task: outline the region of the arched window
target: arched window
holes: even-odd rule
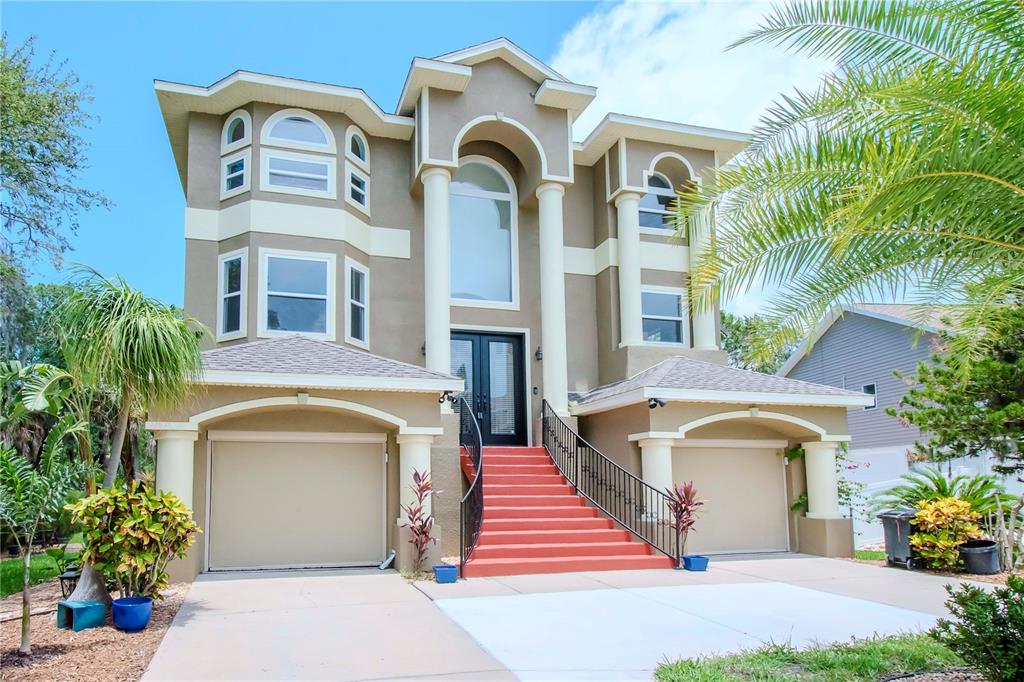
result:
[[[247,110],[241,109],[232,113],[226,118],[222,131],[220,198],[224,200],[250,190],[250,170],[251,150],[247,148],[251,142],[251,118]]]
[[[251,140],[251,118],[247,110],[237,110],[228,116],[222,130],[222,144],[221,155],[229,153],[249,144]]]
[[[361,131],[354,126],[350,126],[347,132],[348,143],[347,141],[346,155],[363,167],[368,169],[369,165],[369,148],[365,137]]]
[[[672,215],[670,209],[671,204],[676,196],[671,183],[665,175],[656,172],[649,175],[647,181],[647,194],[640,200],[640,227],[666,229],[672,229]]]
[[[370,167],[369,147],[366,137],[358,127],[351,125],[346,131],[345,162],[345,176],[348,187],[345,196],[346,201],[369,216],[370,198],[370,179],[369,175]]]
[[[266,144],[333,153],[336,149],[333,135],[325,122],[319,117],[312,113],[296,109],[288,109],[277,112],[269,118],[263,127],[262,142]]]
[[[453,177],[450,188],[451,298],[464,305],[511,308],[517,306],[517,203],[514,183],[507,171],[498,164],[484,157],[467,157]]]

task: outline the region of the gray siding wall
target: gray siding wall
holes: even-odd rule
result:
[[[914,375],[918,361],[927,360],[932,352],[933,335],[924,332],[917,337],[913,328],[854,313],[847,313],[827,330],[804,358],[787,374],[790,378],[860,391],[865,384],[876,383],[876,408],[872,410],[852,409],[848,414],[852,448],[870,448],[903,445],[909,446],[920,436],[917,428],[901,425],[896,418],[886,414],[884,407],[895,406],[907,391],[907,386],[892,373],[897,370],[906,375]]]

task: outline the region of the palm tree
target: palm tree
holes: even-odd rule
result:
[[[113,390],[118,396],[117,421],[104,465],[104,487],[112,487],[115,482],[129,421],[133,415],[144,416],[153,404],[172,405],[186,399],[201,371],[200,343],[205,330],[197,321],[179,314],[175,309],[132,288],[121,278],[107,279],[92,269],[80,268],[81,280],[59,309],[58,316],[61,339],[70,372],[81,379],[84,384],[100,390]]]
[[[1019,305],[1024,294],[1024,5],[1010,0],[837,0],[775,6],[758,28],[733,44],[766,43],[833,60],[837,66],[813,92],[793,92],[774,104],[761,118],[748,149],[694,193],[680,196],[677,206],[677,228],[693,235],[709,211],[714,211],[720,231],[692,274],[693,302],[700,310],[758,285],[777,292],[764,314],[769,323],[756,338],[756,355],[763,359],[808,335],[834,304],[899,297],[919,305],[922,318],[941,304],[962,303],[955,311],[945,310],[964,333],[953,340],[960,357],[978,357],[1008,325],[999,313],[1008,304]]]

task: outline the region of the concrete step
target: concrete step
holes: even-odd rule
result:
[[[648,546],[640,542],[615,541],[611,542],[561,543],[534,543],[478,546],[473,553],[474,560],[488,558],[535,558],[558,557],[607,556],[641,556],[650,554]]]
[[[520,485],[496,484],[489,482],[485,470],[484,479],[484,486],[485,494],[498,495],[521,495],[564,496],[575,497],[576,494],[572,486],[564,483],[552,484],[524,484]]]
[[[613,524],[611,520],[599,516],[589,517],[549,517],[491,518],[487,516],[485,507],[485,514],[482,526],[482,531],[495,530],[582,530],[613,528]]]
[[[489,461],[486,468],[487,475],[524,475],[528,474],[551,475],[556,475],[560,473],[554,464],[495,464]]]
[[[486,518],[490,520],[497,519],[509,519],[514,518],[518,519],[531,518],[596,518],[598,514],[597,510],[593,508],[579,505],[573,506],[539,506],[535,507],[523,506],[509,506],[505,507],[489,506],[485,504]]]
[[[672,568],[672,560],[663,555],[598,556],[498,559],[474,559],[465,565],[464,577],[474,577],[589,571],[644,569],[663,569]]]
[[[630,540],[630,536],[627,531],[616,529],[597,529],[563,530],[555,529],[553,530],[500,530],[482,531],[478,541],[478,546],[521,544],[591,543],[596,542],[626,542]]]
[[[547,506],[584,506],[584,499],[577,495],[540,495],[518,494],[498,494],[492,489],[484,489],[484,500],[485,518],[487,509],[491,506],[522,506],[526,507]]]
[[[542,474],[520,473],[496,473],[488,469],[485,476],[485,485],[489,486],[500,485],[566,485],[565,481],[561,475],[557,473],[553,474],[548,473]]]

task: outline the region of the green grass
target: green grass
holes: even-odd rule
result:
[[[663,682],[737,682],[746,681],[769,682],[797,681],[804,682],[873,682],[882,676],[923,670],[962,667],[964,662],[951,651],[926,635],[902,635],[890,637],[870,639],[806,650],[797,650],[785,645],[771,645],[755,650],[730,656],[686,660],[664,664],[657,669],[655,677]]]
[[[874,561],[886,559],[886,552],[883,550],[855,550],[855,558],[859,560],[870,560]]]
[[[0,598],[22,591],[22,575],[23,567],[21,557],[0,561]],[[30,569],[31,583],[36,584],[56,577],[59,572],[54,559],[44,553],[32,555]],[[77,553],[68,552],[68,556],[75,556]]]

